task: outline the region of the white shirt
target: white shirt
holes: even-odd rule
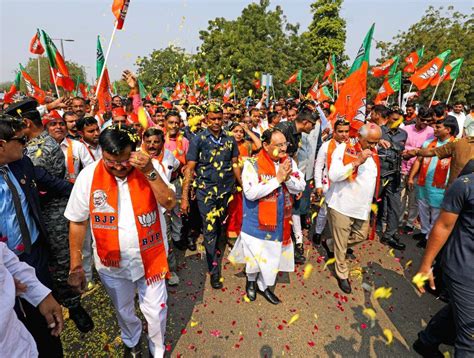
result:
[[[90,164],[94,163],[94,161],[87,149],[83,143],[73,139],[69,139],[72,144],[72,150],[74,167],[74,171],[76,178],[81,170],[86,167]],[[68,152],[69,142],[67,138],[64,138],[62,142],[60,143],[60,147],[63,153],[65,158],[66,170],[66,175],[68,175]]]
[[[325,141],[321,146],[318,153],[315,164],[314,171],[315,186],[318,190],[318,188],[323,188],[323,192],[327,192],[329,186],[329,182],[327,168],[328,149],[330,141]],[[336,148],[342,143],[336,141]]]
[[[256,159],[247,159],[244,163],[242,174],[243,190],[245,197],[249,200],[254,201],[264,197],[271,193],[281,185],[275,177],[266,182],[259,182],[258,175],[253,162]],[[306,184],[303,173],[298,168],[294,160],[292,158],[292,169],[293,173],[297,173],[297,176],[291,175],[285,183],[288,190],[291,194],[297,194],[304,191]],[[278,162],[274,162],[275,166],[275,172],[278,172],[279,164]]]
[[[348,179],[352,172],[352,164],[344,165],[343,158],[346,148],[346,143],[341,143],[334,151],[332,156],[331,167],[328,174],[331,185],[326,196],[326,201],[328,206],[346,216],[362,220],[367,220],[370,214],[372,201],[376,185],[377,175],[377,167],[375,162],[372,157],[368,158],[365,163],[358,167],[358,174],[355,180]]]
[[[144,276],[144,269],[141,257],[135,219],[127,179],[121,179],[116,177],[118,188],[118,233],[121,259],[119,268],[109,267],[102,265],[98,256],[94,236],[92,231],[93,244],[92,244],[94,255],[95,266],[98,272],[112,277],[123,278],[129,280],[136,281]],[[89,206],[91,186],[95,169],[99,161],[86,167],[79,175],[75,183],[64,214],[67,219],[74,222],[82,222],[88,219],[90,215],[90,210]],[[160,205],[158,205],[161,228],[165,246],[167,246],[166,223]],[[161,167],[155,168],[167,186],[170,185]]]
[[[457,113],[457,114],[452,111],[447,114],[453,116],[456,118],[458,125],[459,132],[456,138],[461,138],[463,133],[464,125],[465,119],[466,121],[466,116],[464,113],[464,112]]]
[[[35,270],[27,264],[19,261],[18,257],[9,249],[5,243],[0,242],[0,295],[1,299],[0,310],[0,322],[2,326],[0,330],[0,357],[36,357],[38,354],[34,339],[22,323],[18,319],[14,309],[16,293],[14,278],[26,285],[26,292],[19,295],[34,306],[38,306],[51,291],[38,280],[35,274]]]
[[[99,144],[98,143],[96,147],[94,147],[86,142],[84,141],[82,142],[90,152],[89,154],[92,153],[92,159],[95,161],[100,160],[102,157],[102,150]]]
[[[301,139],[301,145],[297,151],[298,167],[304,174],[307,181],[313,179],[314,173],[314,168],[316,157],[316,152],[317,146],[319,139],[320,129],[320,125],[319,120],[309,134],[303,132]]]
[[[162,161],[160,166],[160,162],[155,158],[152,159],[152,163],[156,170],[159,170],[156,168],[160,167],[164,171],[168,181],[171,181],[172,173],[179,168],[180,164],[179,160],[174,156],[172,152],[165,148],[163,148],[164,152]]]

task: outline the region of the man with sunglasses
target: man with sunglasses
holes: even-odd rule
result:
[[[170,210],[175,204],[175,195],[161,167],[155,169],[150,156],[142,152],[135,151],[139,138],[126,127],[110,126],[101,133],[99,141],[103,151],[102,159],[85,168],[80,174],[75,184],[64,215],[70,220],[70,269],[69,282],[79,293],[84,291],[86,281],[82,263],[82,249],[89,219],[94,243],[93,247],[95,266],[102,282],[112,301],[115,308],[127,356],[140,356],[140,339],[143,327],[141,320],[135,314],[135,292],[138,291],[141,309],[147,322],[150,352],[155,356],[160,357],[165,353],[164,337],[166,326],[167,304],[167,296],[165,280],[168,270],[165,243],[167,239],[165,222],[162,209]]]
[[[23,155],[24,147],[27,141],[27,137],[22,135],[24,125],[22,121],[1,113],[0,118],[0,218],[0,236],[4,238],[9,249],[15,253],[21,261],[25,262],[34,268],[37,277],[43,285],[52,288],[52,282],[48,265],[48,232],[45,226],[40,205],[39,191],[46,191],[52,195],[67,197],[71,190],[72,185],[64,180],[52,176],[43,168],[34,166],[29,158]],[[25,300],[21,297],[14,307],[18,317],[25,325],[35,340],[40,356],[57,357],[63,357],[61,342],[56,332],[50,332],[51,328],[62,326],[62,317],[61,312],[44,312],[40,307],[36,307]]]
[[[183,214],[188,215],[190,208],[189,202],[191,184],[194,179],[195,194],[203,225],[204,243],[211,285],[215,290],[223,287],[221,280],[220,267],[219,263],[224,241],[225,229],[224,220],[226,216],[227,205],[236,181],[241,185],[240,167],[238,163],[239,152],[237,143],[233,137],[228,135],[222,128],[223,124],[223,110],[217,103],[210,103],[207,110],[207,129],[194,137],[191,141],[186,158],[187,162],[181,202],[181,210]]]
[[[70,316],[80,331],[84,333],[93,329],[93,321],[81,305],[81,296],[73,291],[67,282],[69,268],[68,221],[64,218],[63,214],[67,204],[67,197],[55,197],[52,192],[43,192],[40,196],[45,225],[48,232],[48,244],[51,250],[48,263],[51,269],[55,295],[60,303],[69,310]],[[25,155],[29,157],[33,164],[46,170],[57,178],[61,179],[65,178],[65,158],[58,143],[48,133],[43,126],[51,121],[61,122],[66,129],[62,116],[55,110],[51,110],[41,118],[39,113],[36,109],[37,103],[34,99],[27,99],[14,105],[8,110],[17,117],[22,119],[25,126],[22,132],[29,138],[25,148]]]

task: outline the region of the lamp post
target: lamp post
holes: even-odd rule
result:
[[[64,60],[65,60],[64,45],[64,41],[69,42],[73,42],[76,40],[70,39],[56,38],[58,39],[53,39],[51,40],[60,41],[61,47],[61,52]]]

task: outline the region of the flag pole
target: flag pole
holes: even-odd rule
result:
[[[440,76],[437,83],[431,99],[430,101],[429,108],[431,107],[433,100],[434,102],[435,95],[437,91],[439,85],[441,81],[441,76]]]
[[[337,73],[338,72],[334,71],[335,76],[336,90],[336,94],[338,98],[339,95],[339,91],[338,84]]]
[[[109,43],[105,57],[104,62],[99,79],[97,84],[95,96],[97,96],[105,71],[109,54],[110,54],[111,46],[114,39],[115,34],[117,29],[118,23],[118,21],[116,21],[114,27]]]
[[[299,96],[301,99],[302,91],[302,76],[300,76],[299,91]]]
[[[452,94],[455,84],[457,80],[457,78],[455,79],[454,80],[450,90],[446,103],[447,104],[448,104]]]
[[[56,77],[53,70],[51,66],[50,65],[50,70],[52,75],[55,87],[58,98],[60,97],[59,90],[57,84]]]
[[[41,76],[40,61],[40,57],[42,56],[38,55],[37,61],[38,69],[38,84],[41,89]]]

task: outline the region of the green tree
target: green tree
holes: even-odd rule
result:
[[[454,10],[454,6],[450,6],[445,10],[442,6],[438,9],[430,6],[421,19],[407,30],[396,35],[391,42],[378,42],[377,47],[381,49],[383,61],[395,55],[401,55],[401,66],[404,66],[403,58],[413,51],[425,45],[424,55],[420,67],[447,49],[452,49],[451,55],[448,59],[449,63],[457,58],[465,58],[450,101],[457,100],[474,103],[474,89],[472,85],[474,81],[474,39],[474,14],[463,14]],[[440,84],[435,99],[446,101],[450,89],[453,81],[445,81]],[[430,86],[421,92],[420,103],[426,103],[430,99],[435,88]],[[403,91],[407,91],[410,84],[406,81]]]
[[[315,67],[310,54],[308,42],[298,34],[300,25],[293,25],[288,23],[280,7],[276,6],[274,10],[269,9],[270,0],[261,0],[257,3],[251,3],[245,8],[237,19],[230,21],[223,18],[217,18],[210,21],[207,29],[200,32],[201,45],[195,58],[197,67],[202,71],[210,74],[212,84],[216,83],[219,77],[229,78],[234,75],[239,96],[245,95],[252,85],[256,72],[262,73],[267,72],[273,74],[276,96],[286,94],[288,89],[284,84],[285,80],[298,69],[303,69],[304,87],[308,86],[315,78],[307,72],[310,67],[312,71]],[[298,86],[292,86],[293,91]]]
[[[41,83],[39,83],[38,76],[38,61],[37,57],[33,58],[29,58],[28,63],[24,66],[26,70],[38,84],[42,89],[47,90],[51,90],[55,91],[54,85],[50,81],[50,70],[48,58],[44,56],[40,56],[40,63]],[[76,84],[78,76],[83,83],[86,83],[86,73],[84,67],[73,62],[66,61],[70,76]],[[25,93],[26,89],[25,84],[23,80],[21,80],[20,85],[20,90]],[[63,91],[60,87],[60,92],[62,95]]]
[[[136,61],[138,68],[137,72],[138,76],[145,86],[147,90],[153,93],[158,93],[162,87],[173,86],[176,82],[181,80],[184,75],[189,75],[193,67],[193,57],[185,53],[184,49],[171,45],[164,49],[154,50],[149,56],[139,57]]]
[[[329,55],[335,54],[337,63],[341,63],[348,59],[344,55],[346,36],[346,21],[340,15],[342,0],[319,0],[311,4],[311,11],[313,14],[313,19],[309,26],[308,31],[303,34],[308,40],[311,47],[311,52],[315,61],[327,62]]]

